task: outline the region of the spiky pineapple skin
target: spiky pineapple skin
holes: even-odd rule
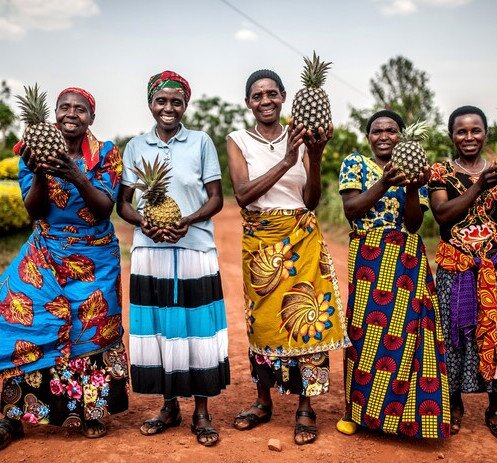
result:
[[[27,126],[23,135],[23,142],[31,149],[36,161],[41,163],[46,161],[49,155],[57,159],[60,155],[60,152],[67,152],[67,146],[64,138],[59,129],[52,124],[47,122],[44,122]]]
[[[170,196],[166,196],[156,204],[149,202],[145,205],[143,212],[144,218],[151,227],[163,228],[171,226],[181,219],[181,212],[176,202]]]
[[[428,161],[424,150],[420,143],[415,141],[398,142],[392,152],[392,162],[396,164],[403,173],[410,179],[416,177],[423,172],[424,166],[428,165]]]
[[[327,128],[331,122],[331,111],[329,98],[325,91],[321,88],[314,88],[301,88],[296,94],[292,106],[292,116],[294,120],[294,125],[303,124],[304,128],[313,130],[316,133],[319,127]]]

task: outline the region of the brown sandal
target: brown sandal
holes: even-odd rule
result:
[[[294,435],[294,440],[297,445],[301,445],[313,443],[316,439],[318,434],[318,430],[316,425],[304,425],[298,422],[295,424]],[[312,410],[297,410],[296,414],[296,418],[297,422],[300,417],[307,417],[314,421],[316,420],[316,413]],[[297,439],[297,436],[305,433],[310,434],[311,438],[301,441]]]
[[[269,422],[272,416],[272,404],[268,405],[264,405],[257,401],[251,405],[251,408],[256,408],[261,410],[265,412],[265,414],[261,416],[255,414],[249,411],[245,411],[240,413],[235,417],[233,425],[236,429],[241,431],[253,429],[254,428],[261,424]],[[241,422],[246,422],[248,426],[240,426]]]

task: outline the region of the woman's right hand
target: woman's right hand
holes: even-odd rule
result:
[[[294,127],[292,118],[289,125],[288,134],[287,148],[286,153],[284,159],[290,167],[294,166],[297,162],[299,157],[299,148],[304,142],[304,136],[307,135],[302,123]]]
[[[493,161],[489,168],[485,169],[481,174],[477,182],[482,192],[483,191],[490,189],[497,185],[497,165],[496,161]]]
[[[30,148],[24,143],[23,143],[20,149],[18,154],[23,160],[25,164],[32,173],[38,174],[43,173],[39,165],[36,160],[34,155]]]
[[[387,188],[394,186],[404,186],[407,182],[407,178],[405,174],[390,160],[384,167],[382,176],[380,180]]]
[[[141,231],[148,237],[151,239],[156,243],[164,241],[164,230],[160,229],[157,227],[150,227],[146,221],[147,220],[142,220],[140,224]]]

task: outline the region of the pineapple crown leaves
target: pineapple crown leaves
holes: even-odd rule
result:
[[[166,193],[171,177],[166,175],[172,170],[168,162],[159,160],[159,155],[158,153],[153,163],[146,161],[142,155],[142,169],[135,167],[131,168],[132,172],[138,177],[138,181],[132,186],[144,192],[144,198],[146,199],[156,197]]]
[[[401,132],[399,142],[406,142],[413,141],[422,142],[427,140],[429,136],[428,132],[429,124],[425,121],[418,121],[408,126]]]
[[[317,56],[314,50],[312,60],[308,57],[304,57],[305,66],[301,75],[301,80],[305,87],[310,88],[317,88],[322,87],[325,81],[327,73],[332,63],[333,62],[325,62],[320,60],[319,56]]]
[[[25,96],[16,95],[16,99],[18,100],[18,104],[21,110],[20,119],[28,125],[35,125],[41,123],[46,122],[49,114],[49,109],[46,100],[47,95],[46,92],[41,92],[37,84],[32,87],[30,86],[24,86]]]

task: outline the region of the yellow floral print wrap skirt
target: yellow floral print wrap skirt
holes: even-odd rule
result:
[[[265,212],[242,210],[243,232],[242,250],[246,324],[251,351],[261,354],[283,357],[304,355],[349,346],[335,271],[329,251],[325,243],[314,213],[303,209],[293,210],[276,210]]]

